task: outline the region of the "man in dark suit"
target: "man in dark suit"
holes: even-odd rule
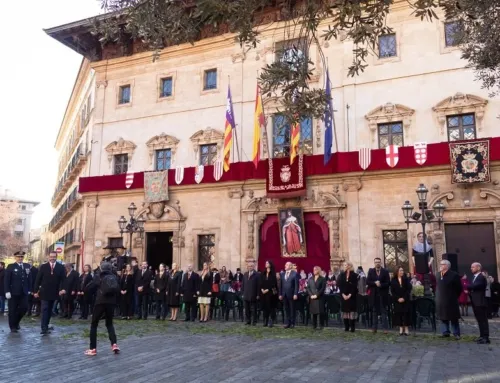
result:
[[[6,270],[4,283],[5,295],[8,300],[9,316],[9,325],[11,332],[18,332],[20,322],[27,310],[28,304],[28,297],[30,293],[32,283],[29,264],[23,262],[25,252],[19,251],[14,254],[16,261],[16,263],[9,265]]]
[[[279,299],[283,301],[284,308],[286,313],[287,323],[283,328],[293,328],[295,325],[295,318],[296,314],[295,301],[297,300],[298,290],[298,285],[297,272],[293,270],[293,266],[291,262],[287,262],[285,265],[285,271],[281,273],[280,284],[280,292]]]
[[[248,271],[243,275],[242,284],[242,292],[244,304],[246,321],[246,326],[251,324],[256,325],[257,323],[257,301],[259,297],[258,293],[259,291],[259,279],[260,281],[259,273],[255,269],[255,262],[252,260],[247,263]]]
[[[369,269],[366,281],[368,288],[367,295],[368,293],[368,300],[372,317],[372,331],[376,334],[378,327],[378,316],[380,315],[382,319],[384,329],[388,329],[388,322],[387,309],[389,302],[389,296],[390,278],[388,270],[382,267],[382,261],[378,257],[374,259],[374,268]]]
[[[63,285],[63,289],[65,293],[62,297],[62,310],[61,317],[64,318],[71,319],[73,314],[74,308],[74,303],[77,295],[79,280],[79,274],[73,268],[71,264],[65,264],[65,270],[66,276]]]
[[[35,307],[35,313],[34,317],[36,317],[40,316],[40,303],[39,299],[34,298],[33,294],[35,290],[35,285],[36,279],[38,272],[38,268],[32,265],[31,269],[31,273],[32,285],[30,289],[31,293],[28,297],[28,307],[27,316],[29,317],[32,315],[33,307]]]
[[[487,280],[481,271],[482,267],[480,263],[473,263],[471,266],[471,270],[473,274],[472,281],[467,288],[469,292],[474,314],[479,328],[480,336],[477,340],[477,344],[490,344],[489,336],[488,313],[488,306],[485,294],[487,286]]]
[[[193,269],[192,265],[188,265],[186,273],[184,273],[181,285],[181,296],[183,297],[183,301],[185,305],[185,321],[195,321],[197,316],[197,293],[198,289],[199,277],[192,269]]]
[[[138,294],[138,314],[137,318],[146,320],[148,315],[148,308],[152,276],[151,272],[148,267],[148,263],[142,261],[141,270],[137,272],[136,282],[135,286]]]
[[[65,293],[63,286],[65,275],[65,271],[64,266],[56,262],[57,258],[57,254],[54,250],[49,253],[49,262],[45,263],[41,265],[35,282],[35,292],[34,297],[36,298],[40,297],[41,301],[42,316],[41,325],[41,334],[45,335],[49,333],[49,325],[54,303],[59,297]]]

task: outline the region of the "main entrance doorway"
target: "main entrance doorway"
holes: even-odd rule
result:
[[[497,276],[497,268],[496,253],[493,223],[472,223],[468,224],[445,224],[446,246],[447,253],[457,254],[458,271],[462,276],[465,272],[469,277],[471,276],[470,265],[474,262],[479,262],[488,273],[496,278]]]
[[[152,266],[153,270],[157,270],[162,262],[170,268],[173,261],[173,249],[172,242],[173,232],[146,232],[147,258],[148,266]]]

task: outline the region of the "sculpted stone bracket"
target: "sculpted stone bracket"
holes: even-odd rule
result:
[[[242,188],[235,188],[228,190],[228,197],[232,199],[240,199],[244,197],[245,193]]]

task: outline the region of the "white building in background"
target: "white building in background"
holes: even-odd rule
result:
[[[32,217],[35,207],[40,203],[35,201],[19,198],[10,194],[8,189],[0,190],[0,201],[5,204],[12,203],[16,207],[17,211],[13,214],[14,224],[10,226],[14,236],[22,239],[24,244],[27,246],[30,241],[30,236]]]

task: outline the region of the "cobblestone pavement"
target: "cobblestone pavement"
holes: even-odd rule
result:
[[[211,324],[158,322],[154,320],[115,322],[122,354],[116,356],[111,353],[102,322],[99,330],[98,356],[88,357],[82,354],[88,346],[88,322],[54,320],[55,331],[51,335],[43,337],[39,335],[39,320],[26,319],[22,323],[22,330],[17,334],[9,334],[6,316],[0,320],[0,355],[2,362],[0,382],[166,382],[267,382],[271,381],[320,382],[390,382],[500,382],[500,351],[499,322],[492,323],[494,339],[490,346],[473,344],[471,335],[467,335],[460,341],[442,340],[432,335],[419,333],[416,337],[400,337],[392,333],[375,335],[362,330],[353,335],[344,333],[337,328],[330,328],[315,332],[309,328],[286,330],[279,328],[246,327],[239,323],[221,323]]]

